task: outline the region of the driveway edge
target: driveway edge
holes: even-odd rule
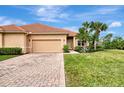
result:
[[[64,65],[64,61],[63,52],[62,54],[61,64],[60,71],[60,82],[59,87],[65,87],[65,76]]]

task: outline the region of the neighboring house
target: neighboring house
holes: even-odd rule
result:
[[[77,41],[75,37],[77,33],[68,30],[52,27],[46,25],[35,23],[37,24],[31,24],[27,25],[19,26],[14,25],[0,26],[0,47],[18,47],[22,48],[23,52],[24,53],[41,52],[63,52],[63,46],[67,44],[68,46],[69,44],[69,49],[74,49],[77,44]]]

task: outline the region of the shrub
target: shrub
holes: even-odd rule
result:
[[[91,43],[87,48],[87,52],[95,52],[94,49],[93,45]]]
[[[64,48],[63,49],[65,53],[68,53],[69,52],[69,48],[68,45],[64,45]]]
[[[95,52],[94,48],[89,48],[89,46],[87,52]]]
[[[80,53],[84,51],[83,50],[81,46],[76,46],[75,49],[75,51],[80,52]]]
[[[104,47],[102,45],[98,45],[97,44],[96,49],[95,51],[94,48],[91,46],[88,47],[87,52],[91,52],[102,51],[104,50]]]
[[[96,51],[103,51],[104,50],[104,46],[98,45],[96,49]]]
[[[111,49],[112,48],[111,43],[110,41],[107,41],[103,42],[103,48],[106,49]]]
[[[111,43],[111,47],[114,49],[124,49],[124,39],[121,37],[117,37],[113,39]]]
[[[0,54],[3,55],[17,55],[22,54],[22,48],[0,48]]]

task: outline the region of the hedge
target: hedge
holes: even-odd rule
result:
[[[0,48],[0,55],[18,55],[22,54],[22,48]]]

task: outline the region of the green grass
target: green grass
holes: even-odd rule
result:
[[[16,55],[0,55],[0,61],[1,61],[11,58],[18,56]]]
[[[107,87],[112,86],[110,87],[120,86],[120,87],[124,86],[124,50],[104,50],[106,51],[102,51],[90,53],[74,54],[66,54],[64,55],[65,63],[66,82],[66,86],[79,87],[77,86],[90,87],[92,86],[97,87]]]

